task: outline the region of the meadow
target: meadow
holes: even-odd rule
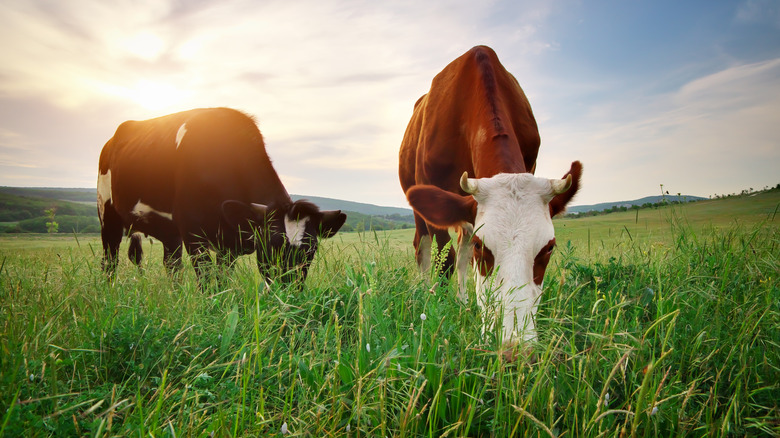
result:
[[[217,436],[349,436],[353,437],[484,436],[780,436],[780,269],[780,190],[755,195],[555,222],[558,245],[547,272],[537,320],[539,339],[532,345],[533,359],[504,360],[493,309],[459,302],[451,283],[421,275],[414,264],[411,245],[413,230],[340,234],[323,243],[303,289],[262,282],[251,257],[243,257],[230,274],[201,292],[190,266],[174,279],[162,269],[162,245],[146,240],[144,268],[140,272],[124,257],[114,281],[100,273],[101,247],[98,236],[0,236],[0,436]]]

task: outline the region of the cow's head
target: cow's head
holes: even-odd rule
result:
[[[488,288],[503,307],[503,337],[506,342],[522,339],[530,340],[535,338],[534,318],[546,268],[555,244],[554,230],[551,218],[562,211],[578,190],[582,167],[579,162],[573,162],[569,172],[561,179],[539,178],[529,173],[499,174],[489,178],[473,179],[464,174],[460,182],[461,188],[467,195],[463,196],[428,185],[411,187],[407,193],[410,204],[427,222],[440,227],[463,227],[469,235],[461,237],[461,245],[472,245],[478,297],[483,301]]]
[[[269,280],[279,278],[283,282],[288,282],[305,279],[317,249],[319,238],[327,238],[336,234],[346,221],[346,215],[339,210],[322,211],[314,204],[301,200],[280,207],[229,200],[222,204],[223,214],[233,229],[241,234],[241,247],[256,251],[259,271]]]

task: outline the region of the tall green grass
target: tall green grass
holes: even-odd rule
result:
[[[162,266],[160,245],[149,246],[143,273],[123,259],[116,280],[110,281],[101,274],[98,245],[93,239],[26,250],[8,243],[0,247],[0,436],[281,436],[516,436],[775,436],[780,434],[780,230],[773,220],[748,227],[693,228],[684,215],[668,217],[664,243],[626,233],[591,241],[562,238],[547,274],[537,325],[540,340],[532,345],[534,360],[504,361],[498,334],[483,330],[481,309],[457,301],[454,285],[422,278],[413,263],[408,232],[348,234],[324,243],[303,289],[262,282],[251,259],[244,257],[229,276],[201,292],[189,266],[179,278],[169,278]]]

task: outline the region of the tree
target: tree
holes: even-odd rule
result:
[[[44,211],[49,220],[46,224],[47,232],[50,233],[57,233],[59,225],[55,220],[56,207],[54,206]]]

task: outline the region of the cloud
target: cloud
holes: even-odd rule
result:
[[[776,184],[777,167],[780,157],[777,141],[780,136],[780,126],[776,122],[780,109],[780,58],[752,64],[736,65],[690,81],[672,92],[658,95],[633,95],[592,106],[587,116],[575,123],[555,124],[547,129],[548,135],[544,140],[565,145],[565,149],[579,151],[585,166],[585,185],[577,203],[589,203],[606,201],[601,193],[611,193],[615,200],[626,199],[637,193],[654,193],[662,183],[671,191],[697,195],[734,192],[749,186]],[[540,166],[540,171],[547,171],[548,165]],[[553,160],[559,166],[563,163]]]
[[[745,0],[738,5],[736,15],[736,22],[744,24],[766,23],[780,29],[780,4],[775,0]]]

